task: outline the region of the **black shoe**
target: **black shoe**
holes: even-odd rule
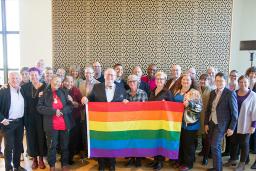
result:
[[[214,168],[211,168],[207,169],[207,171],[216,171],[216,169]]]
[[[153,168],[154,170],[158,170],[157,171],[162,169],[163,167],[163,162],[156,162]]]
[[[208,163],[208,158],[204,156],[202,161],[202,165],[207,165]]]
[[[156,165],[156,161],[153,161],[149,163],[146,165],[149,167],[154,167]]]
[[[73,160],[69,160],[68,164],[69,162],[69,165],[73,165],[74,163],[74,161]]]
[[[26,169],[20,166],[18,168],[14,168],[13,171],[26,171]]]
[[[222,155],[222,157],[229,156],[230,156],[230,153],[228,152],[223,152]]]
[[[100,166],[99,166],[98,170],[100,171],[104,171],[104,167]]]
[[[141,165],[141,159],[140,158],[136,158],[135,161],[135,167],[140,167]]]
[[[203,150],[198,153],[199,156],[203,156],[204,154]]]
[[[109,169],[109,171],[115,171],[115,166],[111,165]]]
[[[125,166],[129,166],[134,164],[135,160],[133,157],[131,158],[129,158],[128,161],[125,165]]]
[[[249,164],[250,160],[249,154],[245,162],[245,165]]]
[[[256,169],[256,159],[255,161],[251,167],[251,169]]]

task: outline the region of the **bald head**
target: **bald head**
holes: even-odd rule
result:
[[[18,72],[10,72],[8,75],[8,82],[10,86],[16,89],[18,89],[20,86],[19,87],[21,80],[20,76]]]

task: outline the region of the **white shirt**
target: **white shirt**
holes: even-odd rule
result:
[[[7,119],[15,119],[22,118],[24,115],[24,99],[20,91],[20,89],[16,90],[16,89],[10,86],[11,100],[11,102],[9,112],[9,118]]]
[[[106,94],[107,102],[111,102],[113,100],[114,96],[114,94],[116,86],[114,83],[111,88],[110,88],[105,85],[105,90]]]

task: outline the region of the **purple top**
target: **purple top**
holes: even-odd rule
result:
[[[238,111],[239,111],[238,114],[239,117],[241,106],[243,102],[249,95],[251,91],[250,89],[247,94],[243,96],[239,96],[238,94],[238,90],[236,91],[237,97]],[[256,128],[256,121],[252,121],[251,127],[252,127]]]

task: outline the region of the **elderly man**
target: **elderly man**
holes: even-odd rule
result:
[[[13,171],[11,170],[20,171],[26,170],[20,166],[20,158],[23,147],[22,143],[23,137],[24,126],[23,119],[25,111],[25,102],[23,92],[20,88],[20,84],[21,80],[19,74],[16,72],[10,72],[8,76],[8,86],[1,89],[0,92],[0,125],[2,132],[3,130],[5,148],[4,152],[5,166],[6,171]],[[13,166],[10,164],[13,163]]]
[[[181,75],[181,66],[179,65],[173,65],[170,71],[172,72],[170,72],[171,74],[171,78],[167,81],[166,86],[167,90],[168,89],[173,93],[176,86],[179,86],[177,84],[179,83],[177,82],[176,82],[179,78]]]
[[[94,74],[94,78],[98,81],[102,83],[103,81],[104,83],[104,75],[102,73],[102,67],[100,63],[98,62],[94,62],[93,65]]]
[[[82,98],[82,103],[85,104],[89,101],[88,100],[92,102],[122,102],[124,101],[126,97],[126,93],[122,87],[120,87],[113,82],[116,80],[116,73],[114,69],[110,68],[108,68],[104,73],[105,82],[104,83],[96,84],[94,86],[91,93],[88,97],[88,99],[85,97]],[[103,171],[107,165],[108,167],[109,165],[109,170],[112,171],[116,170],[115,169],[115,158],[98,158],[99,168],[100,171]]]
[[[139,84],[139,89],[143,90],[147,93],[148,97],[150,95],[150,91],[149,86],[147,83],[142,80],[141,79],[142,75],[142,71],[140,66],[135,66],[132,71],[133,76],[134,75],[138,75],[137,76],[139,79],[138,86]]]

